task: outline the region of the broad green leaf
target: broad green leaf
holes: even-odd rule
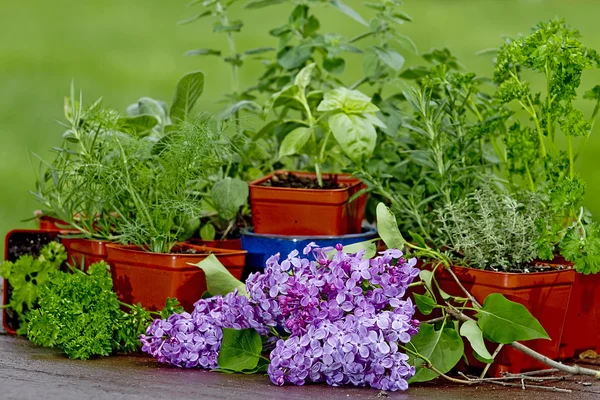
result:
[[[312,131],[310,128],[304,127],[300,127],[295,129],[286,135],[282,142],[280,146],[279,155],[280,159],[282,157],[300,153],[302,149],[310,138]]]
[[[154,117],[161,125],[169,123],[168,118],[169,120],[168,114],[169,112],[167,104],[165,102],[147,97],[142,97],[136,102],[127,107],[127,112],[128,116],[133,117],[144,115],[148,115]]]
[[[185,20],[179,21],[178,24],[181,25],[188,24],[196,21],[212,14],[212,11],[208,10],[207,10],[195,16]]]
[[[252,370],[256,368],[260,359],[262,350],[262,341],[260,336],[253,328],[239,330],[227,328],[223,328],[223,336],[217,361],[218,366],[226,370],[240,372],[246,370]]]
[[[204,72],[199,71],[188,74],[181,78],[177,85],[173,102],[171,106],[170,113],[171,119],[174,121],[185,121],[197,100],[203,92],[204,82]]]
[[[364,20],[360,14],[350,7],[345,4],[340,0],[331,0],[331,4],[336,8],[351,18],[365,26],[368,26],[368,23]]]
[[[362,259],[371,259],[376,255],[377,251],[376,244],[371,241],[364,241],[344,246],[342,250],[346,253],[357,253],[364,249],[365,253]]]
[[[476,315],[478,319],[478,324],[485,336],[496,343],[507,344],[517,341],[522,341],[536,339],[550,339],[546,331],[540,324],[523,305],[509,300],[501,294],[497,293],[493,293],[486,297],[484,301],[483,306]]]
[[[219,117],[222,120],[227,120],[235,116],[238,112],[242,110],[246,110],[251,113],[258,115],[261,115],[262,109],[256,102],[248,100],[243,100],[236,103],[229,107],[220,114]]]
[[[201,239],[206,240],[214,240],[216,236],[216,230],[212,223],[206,223],[200,230],[200,235]]]
[[[377,229],[380,236],[388,248],[392,248],[403,249],[406,243],[399,230],[396,218],[389,208],[384,203],[380,202],[377,206],[376,210],[377,222]],[[431,279],[429,281],[431,285]]]
[[[415,54],[418,54],[418,49],[416,45],[412,39],[406,35],[401,34],[397,32],[394,36],[394,38],[398,43],[401,46],[407,49]]]
[[[245,286],[245,284],[236,279],[220,262],[216,256],[211,253],[207,258],[196,264],[188,263],[202,269],[205,273],[207,285],[207,290],[213,295],[225,295],[237,289],[240,295],[248,296]]]
[[[120,128],[123,132],[132,134],[139,137],[147,136],[153,128],[157,125],[159,121],[154,117],[150,115],[140,115],[132,117],[122,117],[118,119],[118,124]]]
[[[336,57],[334,58],[325,58],[323,61],[323,68],[327,71],[333,74],[341,75],[344,72],[345,68],[345,60],[342,58]]]
[[[280,50],[277,55],[277,60],[279,64],[285,69],[289,70],[297,68],[301,66],[311,57],[312,53],[312,48],[307,45],[302,45],[298,46],[288,46]]]
[[[198,49],[190,50],[185,53],[185,56],[210,55],[220,56],[222,51],[212,49],[202,48],[204,49]]]
[[[411,22],[412,20],[412,18],[407,14],[403,12],[394,12],[393,15],[394,18],[404,21]]]
[[[422,248],[428,248],[422,236],[414,232],[410,231],[408,233],[417,244]]]
[[[418,353],[429,359],[434,366],[442,373],[446,373],[452,369],[458,362],[461,358],[464,352],[464,345],[461,338],[455,329],[448,327],[436,331],[434,326],[430,324],[421,324],[419,330],[418,334],[412,337],[410,344],[412,344]],[[411,355],[411,360],[414,364],[416,368],[416,373],[409,381],[409,383],[430,381],[439,375],[430,369],[421,367],[424,361]]]
[[[436,303],[432,298],[428,296],[415,293],[413,293],[414,299],[415,297],[415,302],[417,307],[422,314],[427,315],[431,314],[436,304]]]
[[[325,93],[323,99],[316,110],[323,112],[341,110],[348,114],[357,113],[355,114],[372,113],[379,111],[378,107],[371,103],[371,98],[357,90],[351,90],[344,87],[339,87]]]
[[[329,117],[329,126],[335,138],[343,152],[352,160],[358,164],[371,157],[375,148],[377,139],[377,134],[374,127],[367,119],[360,115],[352,114],[337,113]]]
[[[374,113],[363,113],[362,116],[368,120],[371,124],[380,128],[385,129],[386,127],[385,123],[378,118]]]
[[[305,67],[297,74],[295,78],[294,83],[299,88],[302,93],[310,83],[312,76],[314,70],[316,65],[315,63],[311,63]]]
[[[472,320],[468,320],[461,325],[460,331],[460,335],[466,337],[470,343],[475,353],[479,355],[479,359],[483,359],[487,363],[492,363],[494,358],[489,352],[486,347],[483,338],[483,334],[476,322]]]
[[[220,217],[225,220],[230,221],[235,219],[240,208],[242,206],[247,202],[249,192],[248,185],[249,184],[238,178],[227,177],[222,180],[215,183],[211,189],[211,197],[218,212]]]
[[[368,48],[364,53],[363,58],[363,62],[362,67],[364,76],[368,77],[372,77],[378,74],[380,61],[378,56],[374,49]]]
[[[381,47],[375,46],[375,51],[380,60],[391,68],[396,71],[400,70],[404,64],[405,60],[403,56],[394,50],[392,49],[385,49]]]
[[[425,286],[429,289],[430,292],[433,292],[432,281],[433,277],[433,273],[431,271],[427,270],[421,270],[419,274],[420,279],[424,282]]]

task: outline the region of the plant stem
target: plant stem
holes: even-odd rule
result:
[[[575,175],[574,170],[574,158],[573,151],[572,136],[569,135],[567,138],[568,142],[569,163],[569,175],[571,179],[573,179]]]
[[[492,355],[492,358],[495,360],[496,357],[501,350],[504,346],[504,344],[499,344],[496,349]],[[490,363],[486,365],[480,376],[480,379],[484,379],[486,374],[490,367],[491,367],[492,363]]]

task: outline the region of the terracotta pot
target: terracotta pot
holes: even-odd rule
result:
[[[183,249],[196,249],[198,254],[176,253],[168,254],[152,253],[141,250],[140,247],[115,244],[107,244],[108,261],[111,267],[114,289],[121,301],[129,304],[140,303],[145,307],[151,310],[159,310],[163,308],[167,297],[176,297],[187,311],[193,310],[193,305],[202,295],[206,290],[206,283],[204,272],[199,268],[188,263],[194,264],[200,262],[210,254],[214,254],[233,276],[240,280],[245,262],[246,251],[219,249],[180,243],[179,247]]]
[[[66,222],[57,218],[52,217],[44,214],[41,210],[34,211],[34,216],[36,219],[39,229],[45,231],[58,231],[63,230],[70,225]]]
[[[366,194],[362,195],[348,204],[350,198],[365,187],[360,180],[347,174],[336,174],[337,180],[346,187],[339,189],[306,189],[271,187],[261,185],[275,174],[287,173],[287,171],[277,171],[267,176],[250,183],[250,199],[254,232],[261,234],[313,236],[337,236],[361,232],[361,225],[364,215],[366,200]],[[291,172],[301,177],[315,178],[317,174],[305,172]]]
[[[577,272],[575,279],[567,313],[567,317],[562,339],[560,355],[561,358],[571,358],[586,350],[592,349],[600,353],[600,274],[590,275],[584,275]]]
[[[185,242],[190,244],[204,246],[214,248],[234,250],[242,250],[242,246],[241,239],[235,239],[213,240],[205,240],[198,238],[190,238]]]
[[[40,244],[45,244],[57,239],[59,232],[54,231],[27,229],[16,229],[8,232],[5,237],[4,246],[4,260],[14,262],[22,255],[27,254],[37,257],[40,254],[20,253],[15,253],[15,246],[24,241],[32,243],[35,241]],[[15,335],[19,325],[19,320],[16,314],[11,309],[2,308],[2,323],[6,332],[11,335]],[[12,288],[8,281],[4,278],[3,304],[8,304],[12,292]]]
[[[66,249],[68,258],[67,259],[68,263],[78,268],[83,268],[85,271],[91,265],[97,262],[103,261],[107,262],[107,250],[106,245],[110,242],[104,241],[87,239],[83,238],[74,238],[64,237],[61,240]]]
[[[482,304],[489,294],[496,293],[503,294],[507,299],[524,305],[541,324],[552,340],[539,339],[523,342],[529,347],[552,359],[558,359],[560,345],[567,314],[567,310],[576,273],[571,269],[534,273],[508,273],[487,271],[461,267],[451,267],[465,288]],[[497,376],[503,373],[518,373],[530,370],[543,369],[548,367],[506,345],[498,355],[489,373]],[[445,270],[439,269],[437,278],[442,290],[452,295],[464,297],[463,293],[451,276]],[[468,353],[470,366],[483,366]],[[493,351],[497,344],[488,344],[488,350]]]

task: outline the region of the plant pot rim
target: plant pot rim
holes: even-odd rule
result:
[[[179,242],[175,245],[185,248],[192,248],[201,250],[201,252],[189,254],[190,253],[155,253],[142,250],[139,246],[133,245],[127,245],[116,243],[109,243],[105,245],[109,249],[129,252],[140,254],[159,256],[193,258],[193,257],[204,256],[212,254],[219,255],[240,255],[248,253],[244,250],[233,250],[220,248],[216,248],[188,243],[183,242]]]
[[[343,192],[362,183],[359,178],[354,177],[352,174],[346,173],[327,173],[327,175],[335,175],[342,178],[346,178],[348,185],[337,189],[317,189],[299,188],[277,187],[261,185],[262,183],[271,178],[276,174],[291,173],[297,175],[316,176],[316,172],[304,171],[277,170],[269,174],[253,181],[249,182],[249,186],[253,188],[259,188],[263,190],[282,191],[298,191],[319,193],[328,192]]]
[[[247,236],[259,238],[269,238],[282,240],[295,241],[304,241],[314,239],[315,241],[320,240],[332,240],[338,238],[342,239],[346,239],[359,238],[365,236],[369,236],[377,233],[377,229],[371,229],[364,231],[360,233],[356,233],[341,235],[291,235],[269,234],[264,234],[256,233],[251,229],[241,229],[242,236]]]
[[[571,265],[561,265],[567,268],[561,269],[554,269],[549,271],[531,272],[515,272],[493,271],[485,270],[481,269],[462,266],[455,265],[451,265],[450,268],[455,269],[461,271],[474,271],[478,273],[494,275],[500,275],[507,276],[505,275],[514,276],[537,276],[554,274],[561,273],[568,273],[575,272]]]

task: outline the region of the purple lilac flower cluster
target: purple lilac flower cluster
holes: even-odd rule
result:
[[[238,295],[237,290],[224,296],[218,296],[206,299],[202,299],[195,303],[193,313],[172,314],[168,319],[157,319],[148,327],[145,335],[141,335],[142,351],[146,352],[157,358],[159,362],[187,368],[199,367],[207,369],[217,368],[217,360],[223,334],[221,328],[231,328],[238,329],[255,328],[260,335],[267,335],[270,329],[256,319],[255,308],[247,297]]]
[[[346,384],[361,386],[367,385],[384,390],[406,390],[408,378],[415,374],[415,368],[408,363],[408,356],[400,351],[400,345],[408,342],[418,330],[418,321],[412,319],[415,309],[410,299],[404,299],[407,287],[420,272],[415,267],[416,259],[405,260],[401,251],[394,249],[385,251],[373,259],[365,259],[363,250],[353,255],[344,253],[341,245],[331,248],[320,248],[311,243],[304,251],[304,256],[312,256],[313,260],[300,257],[298,251],[294,251],[281,261],[278,253],[267,261],[265,272],[251,275],[245,284],[250,299],[235,293],[198,301],[192,314],[175,314],[165,320],[156,320],[141,337],[143,350],[157,357],[159,361],[182,367],[216,368],[222,336],[222,328],[255,328],[260,335],[269,336],[275,326],[287,332],[286,339],[279,339],[271,353],[268,373],[273,383],[280,385],[288,383],[301,385],[308,381],[323,382],[336,386]]]
[[[364,259],[364,251],[354,254],[345,254],[339,244],[331,261],[326,254],[334,249],[322,249],[312,246],[305,248],[304,255],[313,254],[315,261],[299,258],[297,252],[293,252],[282,262],[277,254],[269,259],[264,274],[251,275],[246,284],[251,297],[260,306],[262,315],[272,318],[268,323],[283,326],[291,335],[285,340],[279,340],[271,355],[271,361],[268,372],[273,383],[280,385],[287,383],[301,385],[307,381],[326,382],[331,385],[353,384],[359,386],[367,385],[384,390],[405,390],[408,385],[406,380],[416,373],[414,367],[408,364],[408,356],[400,352],[399,343],[408,343],[418,329],[418,322],[413,319],[414,307],[410,299],[403,299],[408,286],[419,273],[415,267],[416,259],[404,260],[402,252],[395,249],[386,251],[374,259]]]

